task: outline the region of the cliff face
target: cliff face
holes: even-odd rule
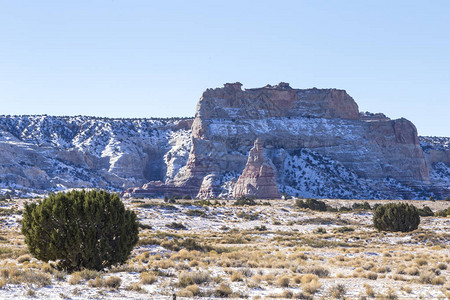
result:
[[[260,138],[266,155],[274,164],[276,181],[281,191],[300,196],[356,198],[424,198],[436,191],[439,195],[448,193],[448,187],[442,189],[430,183],[430,169],[434,168],[427,160],[420,145],[415,126],[406,119],[391,120],[382,114],[360,113],[354,100],[344,90],[328,89],[293,89],[287,83],[259,88],[242,90],[241,83],[225,84],[223,88],[206,90],[198,103],[196,115],[192,127],[192,146],[186,166],[163,187],[175,193],[201,197],[230,196],[230,187],[237,185],[234,180],[244,171],[249,151],[255,139]],[[140,190],[143,194],[163,191],[155,185],[149,184],[146,190]]]
[[[158,120],[154,119],[110,119],[86,117],[0,116],[0,189],[24,189],[39,192],[77,187],[93,187],[120,190],[130,188],[126,194],[136,196],[175,195],[207,198],[232,196],[238,178],[243,172],[255,140],[260,137],[264,157],[273,162],[274,177],[280,192],[302,197],[370,198],[427,198],[432,195],[439,199],[449,196],[450,174],[448,147],[448,138],[419,140],[415,126],[406,119],[391,120],[382,114],[360,113],[354,100],[344,90],[328,89],[293,89],[286,83],[254,89],[242,89],[241,84],[235,83],[219,88],[206,90],[198,103],[195,119]],[[447,148],[437,146],[446,143]]]

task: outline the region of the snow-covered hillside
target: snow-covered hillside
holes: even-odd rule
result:
[[[72,188],[102,188],[120,192],[129,187],[140,186],[152,180],[167,182],[175,178],[186,165],[191,147],[191,129],[192,119],[185,118],[163,119],[117,119],[80,116],[70,117],[43,116],[0,116],[0,194],[13,193],[24,195],[31,195]],[[266,151],[278,168],[277,180],[281,192],[300,197],[376,199],[389,198],[427,198],[434,195],[432,190],[421,187],[404,185],[390,177],[375,180],[366,178],[336,159],[308,148],[304,147],[294,151],[274,148]],[[441,156],[449,152],[450,138],[420,137],[420,141],[430,166],[430,180],[433,186],[450,187],[450,167]],[[212,178],[220,188],[220,198],[229,196],[241,170],[228,170],[221,176]],[[233,136],[228,127],[219,129],[219,124],[212,124],[217,127],[213,132],[226,136]],[[234,152],[228,153],[226,157],[242,157],[245,161],[247,152],[240,153]],[[261,127],[248,128],[249,131],[265,130],[258,120]],[[307,126],[310,135],[314,137],[313,126]],[[343,133],[342,136],[348,139],[353,135]],[[331,121],[318,119],[322,125]],[[346,127],[342,125],[343,130],[349,130],[350,126]],[[316,120],[305,119],[310,123]]]
[[[346,167],[341,163],[330,158],[322,155],[309,149],[304,148],[287,155],[284,161],[284,166],[280,188],[281,191],[294,196],[320,198],[359,199],[427,199],[431,196],[435,196],[433,192],[423,187],[414,187],[405,185],[390,177],[386,177],[382,179],[369,179],[359,175],[355,172]],[[446,178],[450,178],[448,173]]]
[[[114,190],[121,190],[127,187],[140,185],[151,180],[166,180],[175,176],[179,168],[185,164],[190,148],[190,119],[112,119],[81,116],[71,117],[54,117],[44,116],[0,116],[0,187],[4,189],[41,192],[70,188],[104,188]]]
[[[450,137],[445,137],[425,136],[420,136],[419,138],[420,144],[424,152],[428,152],[431,150],[446,151],[450,150]]]

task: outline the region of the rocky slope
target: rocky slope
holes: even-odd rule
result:
[[[286,83],[254,89],[242,89],[241,83],[227,84],[222,88],[206,90],[200,99],[194,119],[111,119],[88,117],[0,116],[0,185],[4,193],[12,189],[40,193],[54,190],[78,187],[98,187],[120,191],[130,187],[141,187],[127,190],[128,194],[136,196],[167,195],[186,195],[205,198],[230,196],[246,164],[249,152],[255,140],[260,137],[265,157],[274,163],[276,181],[280,191],[294,196],[368,199],[375,198],[444,198],[450,196],[449,138],[418,137],[415,126],[406,119],[391,120],[382,114],[360,113],[354,100],[344,90],[328,89],[293,89]]]
[[[0,186],[4,192],[16,191],[20,193],[32,192],[40,193],[71,188],[101,188],[119,191],[131,186],[141,185],[151,180],[161,180],[173,178],[178,171],[186,162],[191,143],[190,134],[191,119],[160,120],[156,119],[113,119],[89,117],[4,116],[0,118]]]

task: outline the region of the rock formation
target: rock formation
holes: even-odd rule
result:
[[[227,196],[226,187],[230,182],[227,178],[228,174],[238,175],[244,169],[248,152],[256,138],[260,136],[262,144],[271,145],[265,150],[277,169],[275,177],[284,190],[300,195],[327,195],[326,190],[338,189],[342,186],[354,190],[363,185],[372,192],[363,197],[416,197],[414,191],[429,186],[429,169],[420,146],[415,126],[406,119],[391,120],[382,114],[365,115],[360,113],[354,100],[344,90],[330,89],[293,89],[287,83],[259,88],[242,90],[242,83],[225,84],[223,88],[207,89],[198,103],[195,118],[192,125],[192,145],[187,163],[174,178],[166,183],[172,190],[195,197]],[[294,159],[301,149],[313,150],[312,155],[320,156],[322,160],[338,161],[353,177],[362,179],[352,184],[350,179],[344,185],[336,179],[332,186],[311,185],[299,187],[298,180],[285,180],[289,172],[298,172],[285,165],[286,160]],[[352,194],[347,194],[343,191],[335,195],[341,197],[361,197],[357,191]],[[148,190],[149,196],[160,190],[150,186]],[[205,179],[214,174],[215,182]],[[309,189],[310,193],[301,193],[304,188]],[[403,188],[395,188],[396,184]]]
[[[382,114],[360,113],[357,104],[343,89],[293,89],[287,83],[243,90],[241,83],[231,83],[215,89],[207,89],[200,98],[194,119],[113,119],[89,117],[11,116],[0,116],[0,193],[13,190],[42,193],[70,188],[101,188],[118,191],[127,190],[127,195],[139,197],[173,195],[206,198],[228,198],[233,196],[236,180],[246,167],[249,152],[258,136],[264,146],[264,157],[274,165],[274,176],[280,192],[303,197],[421,199],[450,197],[450,159],[449,138],[418,138],[415,126],[406,119],[392,120]]]
[[[254,142],[254,147],[250,150],[245,168],[236,183],[233,192],[233,197],[238,198],[242,196],[253,196],[258,199],[273,199],[282,198],[276,183],[274,166],[270,161],[266,161],[263,154],[263,148],[259,138]]]

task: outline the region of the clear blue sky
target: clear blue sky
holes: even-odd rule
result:
[[[357,102],[361,111],[382,112],[393,118],[405,117],[415,123],[421,135],[450,136],[450,1],[197,1],[42,1],[0,0],[0,114],[91,115],[117,117],[150,117],[193,116],[198,99],[207,87],[220,87],[223,83],[240,81],[247,87],[258,87],[285,81],[297,88],[344,88]]]

